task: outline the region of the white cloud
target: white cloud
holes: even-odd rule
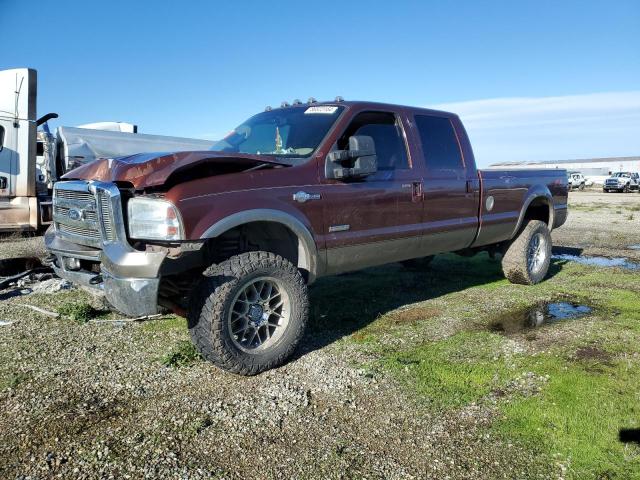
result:
[[[525,97],[499,98],[449,103],[429,106],[433,108],[457,113],[465,124],[470,137],[478,164],[482,166],[502,161],[546,160],[640,155],[640,91],[613,92],[551,97]]]

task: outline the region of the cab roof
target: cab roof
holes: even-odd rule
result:
[[[317,106],[343,106],[349,108],[380,110],[401,111],[409,111],[417,113],[436,115],[447,117],[458,117],[455,113],[426,108],[387,103],[366,101],[349,100],[343,100],[339,101],[326,101],[304,102],[297,104],[293,104],[283,107],[274,108],[271,110],[284,110],[288,108],[295,108]]]

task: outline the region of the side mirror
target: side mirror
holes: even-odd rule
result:
[[[349,138],[349,149],[330,152],[326,157],[325,174],[327,178],[335,179],[356,178],[363,178],[376,172],[377,170],[377,158],[375,150],[375,146],[373,138],[369,136],[353,136]]]

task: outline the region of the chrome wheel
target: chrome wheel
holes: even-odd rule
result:
[[[280,281],[272,277],[259,277],[251,280],[241,286],[233,300],[228,321],[229,332],[234,343],[239,349],[251,353],[260,351],[274,344],[282,336],[288,324],[291,312],[289,298]]]
[[[547,254],[546,239],[541,233],[536,233],[531,239],[529,245],[527,259],[528,267],[530,274],[535,274],[539,272],[543,266],[545,262]]]

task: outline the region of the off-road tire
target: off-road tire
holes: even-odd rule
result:
[[[549,230],[545,222],[537,220],[530,220],[520,231],[518,235],[512,240],[505,253],[502,259],[502,268],[505,276],[510,282],[515,284],[530,285],[536,284],[543,280],[547,273],[550,264],[551,256],[552,242]],[[530,246],[533,239],[539,233],[544,240],[544,248],[545,258],[539,269],[532,272],[529,266],[529,260]]]
[[[188,325],[192,341],[205,359],[224,370],[241,375],[254,375],[281,365],[291,356],[303,336],[308,316],[308,293],[304,279],[296,267],[286,259],[269,252],[256,251],[236,255],[221,263],[209,267],[204,273],[203,278],[191,294],[188,316]],[[289,298],[290,308],[290,317],[283,333],[277,342],[258,352],[249,352],[241,350],[232,338],[228,326],[229,313],[235,296],[246,282],[264,275],[278,279],[284,287]]]
[[[629,193],[630,189],[629,185],[625,185],[622,190],[622,193]]]
[[[431,263],[435,255],[431,255],[429,256],[406,260],[399,262],[406,268],[412,270],[422,270],[427,268]]]
[[[582,182],[578,188],[580,191],[584,191],[585,187],[585,184],[583,183]]]

